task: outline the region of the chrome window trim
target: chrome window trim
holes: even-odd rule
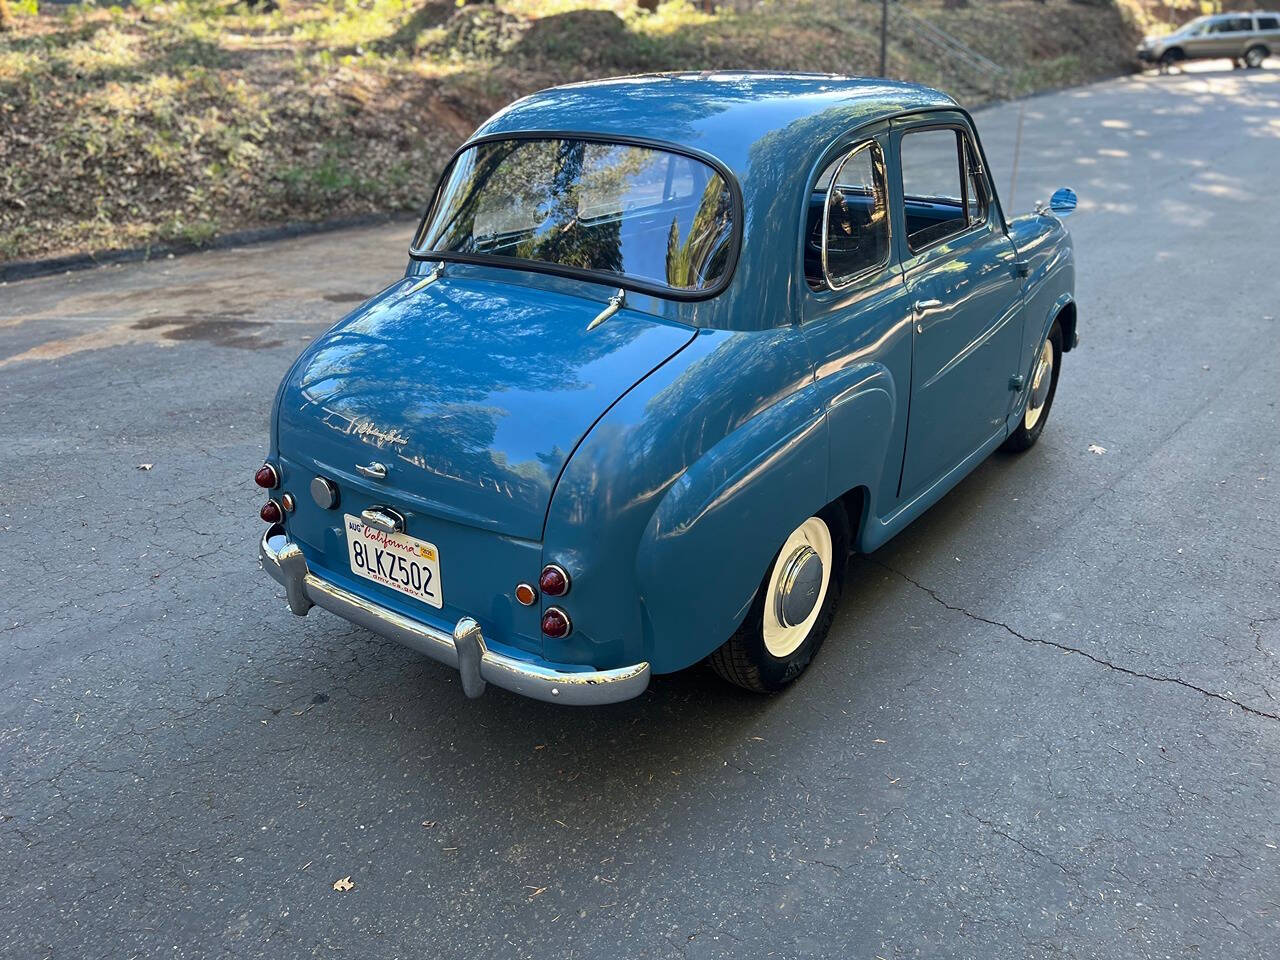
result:
[[[882,271],[892,261],[893,253],[892,218],[889,207],[887,172],[883,151],[875,137],[854,145],[840,160],[833,174],[824,199],[822,225],[821,262],[824,280],[829,291],[842,291],[868,276]],[[869,148],[873,151],[873,163],[883,197],[886,229],[886,255],[881,261],[852,275],[841,284],[833,283],[828,266],[828,234],[831,197],[845,164],[859,153]],[[820,171],[818,179],[823,175]]]
[[[965,195],[966,219],[968,215],[970,175],[975,179],[985,196],[982,198],[984,202],[983,216],[978,219],[969,219],[970,228],[990,223],[992,193],[990,179],[973,143],[968,131],[961,131],[962,149],[965,174],[962,185]]]

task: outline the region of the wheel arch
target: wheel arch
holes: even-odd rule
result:
[[[1062,348],[1064,353],[1073,349],[1076,344],[1077,316],[1077,308],[1074,299],[1066,299],[1065,302],[1060,301],[1053,315],[1053,319],[1046,330],[1051,329],[1053,321],[1059,323],[1063,334],[1063,343]]]

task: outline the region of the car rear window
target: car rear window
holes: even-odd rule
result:
[[[1264,16],[1258,18],[1258,28],[1261,30],[1275,30],[1280,29],[1280,17],[1270,17]]]
[[[411,252],[418,256],[500,263],[619,281],[686,294],[712,291],[727,282],[739,238],[734,196],[726,177],[708,163],[683,154],[635,144],[563,138],[486,140],[462,151],[451,164],[434,204],[421,225]]]

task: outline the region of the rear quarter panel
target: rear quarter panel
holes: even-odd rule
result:
[[[558,659],[605,667],[648,660],[655,673],[671,672],[696,662],[720,645],[736,627],[784,535],[825,500],[827,441],[825,420],[812,383],[812,367],[799,331],[788,326],[760,332],[702,331],[688,347],[616,403],[574,454],[554,493],[546,527],[544,559],[563,562],[576,578],[564,604],[576,626]]]

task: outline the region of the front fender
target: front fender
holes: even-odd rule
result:
[[[1070,235],[1060,220],[1048,215],[1032,214],[1016,218],[1010,225],[1010,236],[1018,252],[1019,258],[1027,262],[1027,276],[1024,289],[1024,333],[1021,369],[1026,370],[1030,368],[1049,328],[1060,309],[1074,300],[1074,252]]]

